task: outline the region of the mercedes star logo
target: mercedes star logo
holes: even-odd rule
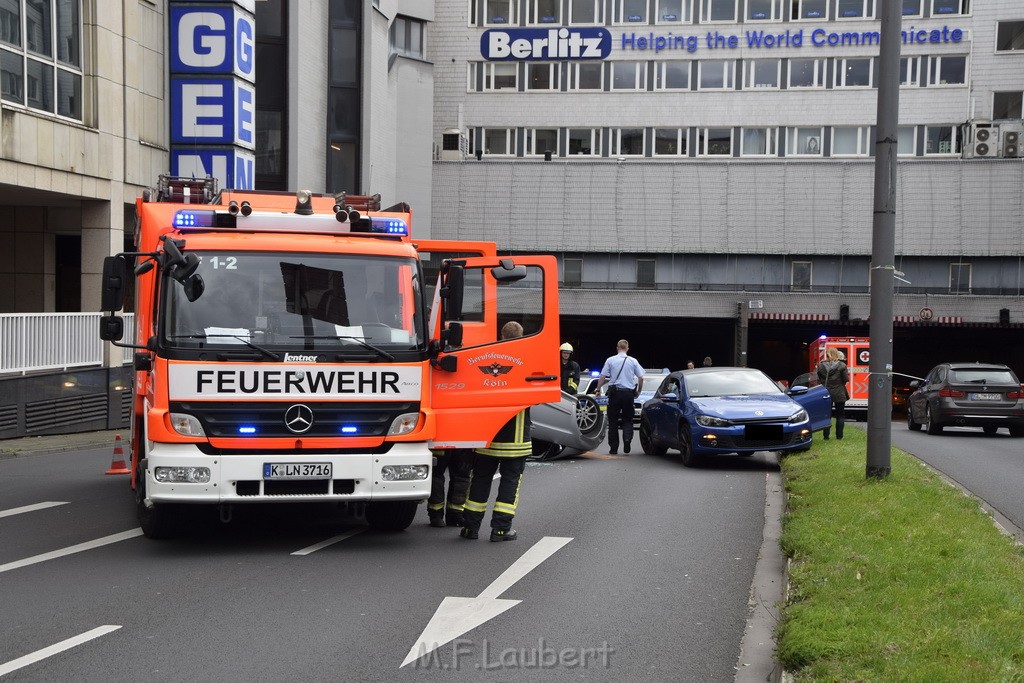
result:
[[[313,412],[308,406],[301,404],[296,404],[287,409],[284,418],[285,426],[292,432],[298,434],[306,432],[312,427],[313,421]]]

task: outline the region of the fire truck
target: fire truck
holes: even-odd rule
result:
[[[487,447],[502,426],[525,407],[560,400],[557,267],[553,256],[498,257],[493,243],[413,240],[409,233],[413,212],[404,202],[382,209],[379,196],[229,191],[217,192],[215,181],[162,177],[159,186],[136,200],[135,250],[104,259],[100,338],[136,350],[130,469],[140,526],[147,537],[174,535],[195,505],[219,506],[222,521],[229,521],[236,504],[334,502],[350,505],[375,529],[398,530],[408,527],[431,488],[432,449]],[[117,315],[128,299],[134,300],[135,343],[124,343],[124,317]],[[523,324],[524,336],[502,341],[499,330],[510,319]]]
[[[831,337],[823,334],[810,344],[809,363],[810,374],[813,379],[818,364],[825,359],[828,348],[836,348],[842,353],[849,371],[850,379],[847,387],[850,397],[845,407],[847,412],[866,413],[868,401],[869,383],[869,337]]]

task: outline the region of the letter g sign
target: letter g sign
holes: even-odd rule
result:
[[[172,5],[170,10],[171,74],[232,74],[254,83],[254,17],[237,6],[204,7]]]

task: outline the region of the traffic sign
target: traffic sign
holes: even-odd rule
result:
[[[931,320],[934,314],[933,310],[928,307],[923,307],[919,312],[919,318],[923,321],[927,321]]]

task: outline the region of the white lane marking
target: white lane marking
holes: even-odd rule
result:
[[[139,536],[143,534],[141,528],[135,529],[104,537],[58,550],[0,565],[0,573],[61,557],[93,549]]]
[[[51,656],[122,628],[122,625],[104,625],[37,651],[0,665],[0,677]]]
[[[573,539],[568,537],[543,537],[519,558],[495,580],[476,598],[454,597],[445,597],[402,663],[401,668],[479,626],[521,602],[520,600],[497,598],[505,591]]]
[[[50,501],[4,510],[0,510],[0,518],[34,511],[67,504],[67,501]]]
[[[304,556],[344,540],[365,531],[365,528],[356,528],[343,533],[316,544],[307,547],[291,553],[291,555]]]

